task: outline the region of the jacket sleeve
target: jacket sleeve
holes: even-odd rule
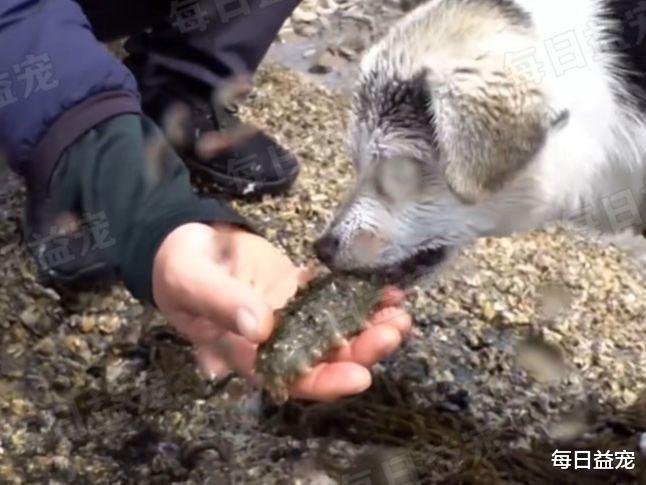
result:
[[[188,222],[225,222],[247,227],[246,222],[225,204],[218,201],[201,199],[193,193],[187,172],[181,160],[169,146],[158,128],[141,114],[136,82],[129,70],[96,39],[82,10],[74,0],[0,0],[0,149],[6,153],[12,167],[26,179],[29,197],[36,203],[52,198],[61,211],[104,216],[114,243],[109,246],[109,260],[118,268],[125,283],[136,297],[152,303],[151,275],[154,257],[161,242],[173,229]],[[154,156],[150,150],[156,147],[162,150]]]
[[[139,97],[135,79],[125,66],[96,39],[80,6],[74,0],[1,0],[0,5],[0,113],[0,147],[5,153],[13,169],[25,177],[29,188],[34,191],[44,192],[62,151],[90,128],[118,114],[140,112]]]
[[[218,200],[201,198],[194,194],[185,165],[157,126],[145,116],[127,114],[114,117],[94,127],[65,150],[52,177],[51,194],[59,213],[74,212],[79,206],[86,217],[105,216],[105,230],[108,241],[106,245],[111,262],[115,264],[124,282],[133,295],[141,300],[153,303],[152,284],[152,273],[154,258],[161,243],[173,229],[189,222],[226,223],[253,230],[249,224],[226,204]]]

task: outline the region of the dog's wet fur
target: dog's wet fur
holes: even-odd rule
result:
[[[431,272],[457,248],[485,236],[505,236],[563,219],[583,222],[607,232],[629,229],[643,230],[646,141],[645,96],[646,50],[635,20],[640,14],[636,2],[619,0],[429,0],[394,26],[388,35],[369,50],[362,61],[349,124],[348,145],[356,173],[356,182],[316,246],[319,257],[334,270],[384,273],[394,279]]]

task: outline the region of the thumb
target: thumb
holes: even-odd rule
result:
[[[264,342],[271,334],[274,326],[273,311],[258,292],[250,285],[231,276],[221,267],[213,264],[193,275],[192,282],[184,298],[185,305],[190,313],[204,317],[222,328],[242,336],[252,342]]]

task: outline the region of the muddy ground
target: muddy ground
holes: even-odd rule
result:
[[[21,242],[19,218],[23,195],[18,183],[9,182],[0,193],[0,404],[0,483],[384,484],[451,483],[646,483],[646,471],[638,446],[646,427],[646,290],[640,265],[627,253],[569,228],[557,227],[514,238],[482,241],[463,252],[434,284],[416,290],[408,300],[417,325],[403,348],[374,369],[375,385],[364,395],[331,404],[290,403],[279,408],[268,403],[260,393],[234,377],[206,383],[194,369],[190,345],[174,334],[154,311],[137,303],[119,286],[68,294],[42,286]],[[319,85],[335,86],[327,74],[304,74],[268,62],[259,74],[256,89],[242,111],[243,117],[263,127],[300,156],[304,170],[290,196],[234,204],[299,263],[312,259],[311,244],[353,175],[341,143],[348,97]],[[627,450],[637,453],[635,470],[563,471],[552,466],[551,454],[555,450]],[[329,24],[319,33],[320,11],[315,17],[301,13],[282,35],[288,37],[293,26],[313,26],[301,41],[328,34]],[[351,78],[354,60],[349,60],[346,75]],[[396,19],[402,10],[386,12]]]

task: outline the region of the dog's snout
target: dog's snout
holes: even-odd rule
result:
[[[331,234],[326,234],[316,241],[315,246],[315,251],[316,255],[320,261],[329,266],[332,263],[334,259],[340,244],[339,238]]]

